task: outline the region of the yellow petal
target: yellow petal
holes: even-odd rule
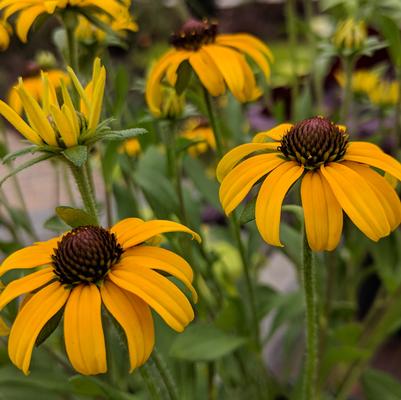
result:
[[[0,114],[9,122],[28,140],[38,145],[42,145],[43,143],[42,139],[35,130],[34,130],[27,124],[25,122],[13,109],[4,102],[0,100]]]
[[[119,262],[108,275],[109,279],[118,286],[138,296],[157,312],[172,329],[180,332],[194,319],[194,313],[191,305],[185,295],[170,281],[166,278],[150,269],[136,265],[134,269],[130,264],[128,257]]]
[[[101,297],[98,288],[93,284],[85,285],[81,284],[72,289],[69,299],[65,308],[64,317],[64,332],[66,351],[69,359],[75,370],[84,375],[93,375],[106,372],[107,368],[106,359],[105,343],[101,318]]]
[[[168,67],[172,65],[177,65],[181,64],[184,60],[189,58],[190,53],[185,51],[178,51],[174,49],[169,51],[157,61],[153,67],[150,72],[147,80],[145,94],[147,103],[149,107],[151,112],[156,115],[160,115],[160,110],[162,99],[161,81]]]
[[[28,269],[52,263],[52,259],[53,249],[55,249],[60,238],[55,238],[48,241],[35,243],[34,245],[24,248],[15,252],[6,258],[3,262],[0,268],[0,276],[10,270],[15,269]]]
[[[343,162],[342,164],[347,166],[356,172],[368,183],[375,193],[383,207],[390,225],[390,229],[392,230],[396,229],[401,222],[401,203],[397,193],[384,177],[383,177],[368,166],[353,162]]]
[[[27,34],[30,28],[36,19],[39,15],[45,12],[45,8],[41,5],[37,5],[29,8],[20,12],[16,21],[16,32],[18,36],[23,43],[27,43]]]
[[[220,201],[225,212],[228,216],[232,212],[245,197],[259,179],[266,175],[279,165],[285,161],[276,154],[260,154],[262,155],[257,155],[243,161],[235,167],[226,175],[221,184],[219,192]]]
[[[217,166],[216,171],[216,177],[220,183],[224,178],[237,163],[242,159],[254,152],[259,151],[264,151],[269,150],[276,151],[280,143],[247,143],[234,148],[224,155]]]
[[[53,118],[62,139],[63,139],[64,143],[67,147],[72,147],[77,144],[76,140],[75,135],[69,122],[62,111],[54,105],[52,104],[50,107],[51,114]]]
[[[272,139],[276,141],[281,141],[283,136],[293,127],[293,125],[289,123],[283,123],[267,131],[256,134],[253,139],[252,142],[257,143],[261,143],[266,141],[266,139]]]
[[[223,77],[228,87],[232,93],[237,99],[238,101],[243,102],[247,101],[244,91],[244,86],[246,85],[244,73],[242,66],[241,59],[242,55],[234,50],[222,46],[212,45],[206,45],[201,49],[208,53],[211,58],[212,58]]]
[[[1,292],[0,297],[0,310],[2,309],[10,302],[23,294],[31,292],[39,288],[47,283],[56,277],[53,271],[53,267],[48,267],[36,272],[30,274],[19,279],[17,279],[8,284],[5,289]]]
[[[98,79],[95,83],[93,94],[92,102],[89,115],[88,126],[89,129],[95,129],[99,123],[102,107],[105,84],[106,76],[106,71],[103,66],[100,70]]]
[[[41,290],[32,296],[20,311],[11,329],[9,339],[8,346],[9,356],[12,362],[26,374],[28,374],[33,347],[40,332],[44,326],[64,305],[69,295],[69,290],[64,289],[58,281],[56,281]]]
[[[193,272],[191,267],[183,258],[168,250],[162,248],[151,246],[137,246],[127,250],[123,253],[123,257],[126,258],[127,265],[131,264],[133,269],[138,265],[142,267],[167,272],[184,283],[191,292],[194,302],[197,302],[197,293],[192,285],[193,277]]]
[[[126,224],[116,225],[111,229],[111,232],[115,233],[120,244],[125,249],[147,241],[148,240],[160,234],[170,232],[183,232],[191,234],[193,238],[199,241],[201,240],[199,235],[183,225],[172,221],[164,220],[155,220],[138,223],[135,218],[131,225],[129,220]]]
[[[310,171],[303,177],[301,187],[301,196],[305,222],[305,227],[308,240],[310,246],[313,251],[321,251],[326,250],[330,251],[337,247],[341,237],[343,222],[342,208],[336,199],[331,189],[319,171],[315,172]]]
[[[299,165],[295,162],[291,161],[287,161],[279,166],[270,173],[264,181],[259,191],[256,202],[255,213],[256,224],[263,239],[269,244],[276,246],[283,246],[280,241],[280,231],[281,209],[284,198],[289,189],[303,173],[304,167]]]
[[[80,99],[88,110],[90,109],[90,103],[87,97],[86,93],[79,80],[75,73],[72,69],[71,67],[67,66],[67,71],[71,80],[72,80],[74,86],[80,97]]]
[[[149,307],[145,302],[135,295],[120,288],[109,280],[106,279],[100,290],[103,302],[105,306],[124,330],[126,337],[128,346],[130,363],[130,373],[139,366],[143,365],[149,357],[154,347],[154,330],[153,319]]]
[[[190,56],[189,61],[196,74],[199,78],[202,84],[212,96],[217,96],[222,95],[225,91],[225,86],[224,82],[223,77],[212,58],[210,57],[208,53],[200,49],[199,51],[195,52]]]
[[[401,164],[397,160],[383,152],[379,147],[373,144],[366,142],[351,142],[348,147],[344,156],[344,160],[354,161],[366,164],[380,169],[384,171],[389,173],[401,181]]]
[[[358,228],[367,236],[372,240],[376,241],[382,237],[387,236],[390,232],[390,227],[385,214],[383,207],[375,193],[367,182],[359,174],[343,164],[337,163],[332,163],[325,166],[321,166],[320,170],[330,186],[335,196],[343,209]]]
[[[61,80],[60,83],[64,105],[63,103],[63,112],[65,116],[69,119],[71,124],[73,125],[73,129],[76,137],[77,142],[78,140],[80,129],[80,127],[77,114],[73,103],[72,100],[63,80]]]

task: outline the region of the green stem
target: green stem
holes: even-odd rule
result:
[[[153,352],[151,357],[163,381],[168,393],[170,400],[179,400],[177,389],[177,387],[171,374],[168,368],[163,359],[162,355],[158,352],[156,348],[154,348]]]
[[[65,163],[61,165],[62,171],[62,177],[68,200],[71,205],[75,207],[76,206],[76,202],[74,197],[73,192],[71,188],[70,180],[68,174],[68,168],[65,167]]]
[[[352,73],[354,68],[355,62],[354,58],[349,56],[344,56],[341,60],[345,79],[343,91],[343,95],[342,104],[340,112],[340,123],[346,123],[348,118],[350,117],[350,109],[352,101]]]
[[[306,357],[304,374],[303,393],[303,400],[314,400],[319,398],[318,394],[316,391],[316,383],[318,356],[318,338],[316,284],[316,278],[314,265],[313,254],[309,246],[305,232],[304,231],[303,252],[303,265],[302,267],[303,283],[306,311]]]
[[[97,211],[96,202],[90,183],[90,179],[87,174],[87,170],[86,170],[85,166],[78,167],[71,163],[69,163],[71,170],[82,198],[83,203],[86,210],[95,220],[98,225],[99,223],[98,215]]]
[[[154,400],[161,400],[160,392],[159,391],[158,386],[154,381],[153,377],[149,371],[149,367],[146,364],[140,368],[139,371],[144,382],[148,390],[151,399]]]
[[[394,148],[398,149],[401,144],[401,66],[399,66],[396,70],[396,76],[398,84],[398,97],[395,109],[395,116],[394,137]]]
[[[248,295],[253,330],[253,334],[255,342],[258,352],[260,352],[262,348],[261,343],[258,318],[257,311],[256,302],[251,274],[248,261],[246,255],[245,249],[242,241],[239,223],[236,216],[234,211],[230,220],[230,224],[236,240],[238,250],[239,250],[245,278],[245,282]]]
[[[63,22],[65,27],[67,39],[68,53],[68,62],[69,66],[73,69],[75,73],[78,73],[78,52],[77,43],[75,39],[75,31],[77,24],[75,15],[71,12],[66,12],[63,18]]]
[[[285,10],[286,20],[286,26],[289,44],[290,58],[292,69],[291,96],[291,118],[294,122],[297,118],[296,111],[296,104],[298,97],[299,92],[299,88],[297,72],[297,42],[296,15],[295,0],[286,0],[286,6]]]
[[[224,154],[223,139],[221,130],[212,103],[212,99],[207,89],[203,87],[204,96],[209,122],[212,128],[216,144],[216,150],[218,158],[221,159]]]

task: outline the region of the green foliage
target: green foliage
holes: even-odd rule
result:
[[[84,210],[71,207],[67,206],[58,206],[55,210],[58,217],[68,225],[73,228],[86,225],[97,225],[97,221],[90,215]]]

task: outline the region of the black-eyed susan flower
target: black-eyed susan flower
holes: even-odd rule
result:
[[[221,182],[220,199],[226,214],[230,214],[246,196],[258,181],[262,180],[256,200],[255,213],[257,227],[264,240],[271,245],[282,246],[279,235],[282,203],[286,194],[295,182],[301,181],[301,197],[305,220],[305,228],[310,247],[315,251],[332,250],[338,245],[342,231],[343,219],[343,210],[351,220],[366,236],[375,241],[390,234],[401,223],[401,206],[399,197],[393,188],[384,177],[371,167],[383,170],[401,181],[401,165],[398,161],[386,154],[376,145],[366,142],[350,142],[345,127],[336,125],[324,117],[314,117],[295,124],[282,124],[269,131],[260,133],[255,136],[252,143],[240,145],[227,153],[220,162],[217,168],[217,178]]]
[[[0,19],[0,51],[3,51],[7,49],[9,45],[10,41],[10,35],[12,31],[10,26],[7,22],[2,19]]]
[[[38,336],[48,321],[60,311],[64,316],[64,336],[66,351],[70,361],[75,370],[84,375],[104,373],[107,369],[106,352],[101,311],[102,304],[120,325],[127,339],[131,371],[146,362],[154,347],[154,328],[150,308],[157,312],[172,329],[180,333],[194,317],[192,306],[182,291],[159,271],[177,278],[187,286],[196,302],[197,295],[192,285],[193,275],[191,267],[183,258],[168,250],[146,243],[154,237],[165,232],[186,232],[199,240],[199,236],[181,224],[162,220],[145,221],[135,218],[129,218],[121,221],[108,230],[95,226],[84,226],[76,228],[59,238],[37,243],[16,252],[5,259],[0,268],[1,275],[10,270],[42,268],[10,283],[0,295],[0,310],[12,300],[24,294],[31,294],[20,310],[11,328],[8,344],[9,355],[12,362],[26,374],[28,373],[33,349]]]
[[[92,79],[84,88],[71,68],[67,68],[71,80],[80,98],[80,106],[77,110],[62,78],[57,82],[61,85],[62,103],[59,102],[56,92],[56,87],[48,73],[42,73],[42,90],[40,101],[36,100],[22,78],[19,79],[19,83],[14,87],[26,116],[26,121],[11,107],[0,99],[0,114],[6,119],[28,140],[37,145],[47,145],[54,148],[63,149],[81,144],[95,135],[99,122],[101,113],[106,76],[106,71],[99,58],[94,61]]]
[[[117,0],[105,0],[101,1],[95,0],[54,0],[50,1],[46,0],[0,0],[0,10],[3,10],[6,21],[11,16],[18,13],[16,21],[16,32],[21,41],[25,43],[27,40],[27,35],[31,27],[39,16],[43,15],[52,15],[58,13],[63,13],[71,10],[79,13],[83,11],[92,14],[101,12],[112,17],[119,15],[122,8],[128,7]]]
[[[216,143],[214,135],[212,128],[208,125],[204,124],[202,120],[195,118],[188,121],[184,130],[181,134],[181,136],[197,143],[188,148],[188,152],[191,156],[195,157],[201,154],[206,152],[210,149],[214,150],[216,147]]]
[[[242,33],[236,34],[218,34],[218,28],[216,23],[211,23],[205,20],[201,21],[191,19],[185,23],[179,31],[172,35],[171,42],[174,47],[161,57],[153,67],[148,78],[146,88],[146,99],[151,112],[159,115],[162,101],[162,88],[164,79],[170,86],[174,86],[177,80],[177,70],[184,61],[188,62],[202,84],[212,96],[222,95],[225,91],[226,85],[236,98],[241,102],[252,101],[262,93],[256,85],[255,77],[245,55],[255,62],[262,71],[267,80],[270,75],[270,64],[273,58],[270,50],[263,42],[251,35]]]

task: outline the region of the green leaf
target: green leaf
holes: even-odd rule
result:
[[[185,90],[189,84],[192,74],[192,68],[188,61],[184,60],[179,66],[176,73],[177,77],[176,83],[175,85],[175,89],[178,95],[181,95]]]
[[[372,369],[367,369],[364,373],[362,377],[362,384],[363,390],[367,400],[397,400],[401,399],[401,385],[399,381],[395,378],[384,372]]]
[[[5,176],[1,179],[0,180],[0,186],[9,178],[14,175],[25,169],[38,163],[51,158],[54,157],[54,154],[44,154],[28,161],[20,165]]]
[[[38,150],[38,146],[34,145],[33,146],[29,146],[22,149],[20,149],[11,153],[6,154],[2,160],[3,165],[9,161],[12,161],[21,156],[29,153],[33,154],[34,152]]]
[[[101,136],[102,141],[103,140],[122,140],[127,139],[141,135],[147,133],[147,130],[142,128],[129,128],[131,129],[119,130],[112,130]]]
[[[51,318],[50,318],[40,332],[35,342],[35,346],[37,347],[39,346],[52,334],[59,324],[64,312],[64,307],[63,307]]]
[[[255,215],[256,197],[251,200],[252,201],[247,202],[240,215],[239,220],[240,225],[243,225],[255,219]]]
[[[390,56],[393,62],[398,68],[401,67],[401,37],[399,27],[397,23],[391,18],[387,16],[383,15],[379,15],[374,19],[380,32],[387,41],[389,46],[389,50]]]
[[[53,215],[46,220],[43,225],[44,228],[57,233],[66,231],[69,227],[56,215]]]
[[[84,210],[71,207],[67,206],[58,206],[55,210],[58,217],[62,220],[68,225],[73,228],[86,225],[97,225],[96,219],[89,214]]]
[[[103,176],[105,184],[107,189],[110,189],[112,185],[118,170],[118,160],[119,154],[118,150],[121,144],[117,142],[111,142],[106,144],[104,152],[102,156],[101,163]]]
[[[242,346],[247,342],[246,338],[228,334],[224,332],[212,325],[208,325],[200,323],[190,325],[181,335],[177,336],[170,349],[170,355],[178,359],[189,361],[210,361],[219,359],[231,353],[235,350]]]
[[[66,158],[76,166],[79,167],[83,166],[87,160],[88,154],[88,150],[87,146],[79,145],[77,146],[72,147],[65,149],[62,153],[65,157]]]

